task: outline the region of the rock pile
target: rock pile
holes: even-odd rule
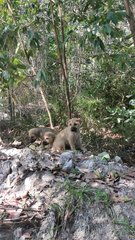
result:
[[[81,154],[77,152],[69,151],[59,154],[54,154],[44,151],[37,151],[26,148],[22,149],[10,148],[0,145],[0,150],[0,239],[19,240],[31,239],[34,240],[47,240],[51,239],[64,240],[98,240],[102,239],[107,240],[131,240],[135,239],[135,168],[123,164],[121,158],[117,156],[111,159],[108,153],[104,152],[96,156],[91,155],[87,153]]]

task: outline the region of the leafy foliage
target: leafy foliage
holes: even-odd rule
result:
[[[82,117],[84,121],[88,121],[89,124],[104,125],[114,128],[122,123],[121,130],[131,124],[134,126],[134,106],[131,106],[130,101],[134,99],[135,93],[134,75],[135,65],[134,57],[135,53],[132,36],[127,23],[127,15],[122,1],[117,2],[113,0],[101,1],[78,0],[74,1],[69,0],[65,1],[42,1],[37,0],[31,1],[11,0],[5,1],[0,1],[1,18],[0,33],[0,74],[1,90],[5,90],[12,87],[15,95],[17,95],[18,101],[22,104],[22,97],[17,91],[23,83],[29,90],[28,94],[35,103],[38,99],[40,103],[40,98],[31,94],[31,89],[36,89],[41,85],[47,95],[54,122],[58,124],[64,116],[64,121],[66,118],[66,103],[63,76],[55,36],[53,25],[51,7],[51,2],[53,7],[54,19],[59,41],[59,45],[61,54],[65,48],[66,60],[68,69],[67,73],[70,92],[70,97],[72,105],[72,112]],[[61,16],[63,21],[63,25],[64,33],[61,32]],[[62,8],[62,15],[59,13]],[[130,100],[126,97],[130,95]]]

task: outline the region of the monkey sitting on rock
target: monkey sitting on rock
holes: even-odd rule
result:
[[[43,136],[43,142],[42,140],[43,145],[48,145],[49,150],[52,146],[55,138],[55,136],[54,132],[45,132]]]
[[[55,139],[53,143],[52,150],[52,152],[59,152],[63,151],[67,149],[75,150],[79,150],[83,151],[82,145],[81,143],[80,130],[79,132],[80,122],[80,118],[73,118],[68,121],[68,126],[63,130],[59,132]]]
[[[33,128],[28,131],[29,138],[31,143],[35,142],[37,139],[41,139],[42,140],[42,144],[44,145],[48,145],[49,148],[51,148],[56,134],[55,135],[55,130],[50,128],[44,127],[35,127],[37,128]]]

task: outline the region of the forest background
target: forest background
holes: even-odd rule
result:
[[[10,135],[9,132],[9,126],[14,126],[14,131],[10,131],[13,138],[21,134],[20,132],[34,126],[43,125],[52,127],[58,125],[64,127],[68,118],[76,116],[82,119],[83,142],[88,150],[94,148],[99,151],[99,148],[105,149],[109,146],[113,151],[128,143],[133,145],[135,136],[135,4],[133,0],[90,0],[78,0],[74,1],[70,0],[30,0],[26,1],[20,0],[0,0],[0,80],[0,112],[3,113],[1,120],[1,131],[7,131],[8,125],[8,131],[4,136]]]

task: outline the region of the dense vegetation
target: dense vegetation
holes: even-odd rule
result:
[[[104,127],[123,134],[129,139],[129,137],[133,139],[135,122],[135,17],[135,5],[133,0],[118,1],[114,0],[82,0],[78,0],[74,1],[70,0],[30,0],[26,1],[20,0],[0,0],[1,21],[0,28],[0,81],[1,85],[0,90],[1,95],[0,102],[0,107],[9,112],[11,120],[16,121],[18,117],[27,116],[27,120],[31,123],[56,125],[59,124],[64,124],[67,118],[73,116],[80,116],[84,122],[84,126],[87,130],[96,129],[100,129]]]

